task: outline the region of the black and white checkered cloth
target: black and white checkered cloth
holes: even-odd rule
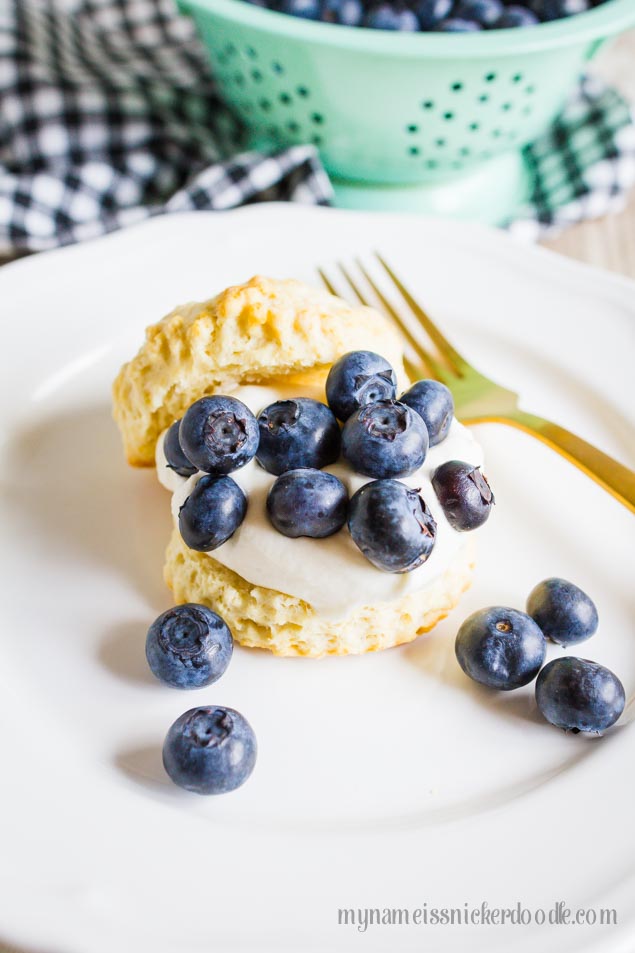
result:
[[[532,181],[532,193],[526,205],[517,211],[515,220],[507,225],[511,232],[522,238],[533,240],[554,234],[575,223],[619,211],[624,207],[626,196],[635,182],[635,124],[629,106],[616,90],[608,87],[596,77],[583,77],[559,116],[546,133],[525,149],[525,159]]]
[[[225,209],[248,202],[274,199],[326,204],[332,196],[330,184],[313,145],[298,146],[270,155],[245,151],[244,129],[219,98],[204,52],[189,20],[176,15],[173,0],[0,0],[0,251],[39,250],[92,237],[159,213],[197,209]],[[613,90],[583,85],[559,124],[529,151],[536,178],[533,200],[512,227],[532,237],[554,227],[614,208],[635,177],[635,138],[628,108]]]
[[[272,199],[325,203],[331,196],[330,185],[313,146],[299,146],[268,156],[245,151],[243,128],[218,97],[205,57],[190,20],[177,16],[170,0],[0,0],[0,248],[39,250],[92,237],[161,212],[200,209],[225,209],[255,200]]]

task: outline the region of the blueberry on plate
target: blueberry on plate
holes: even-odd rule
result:
[[[185,456],[201,471],[217,475],[228,474],[246,465],[254,456],[258,447],[258,427],[255,417],[246,405],[236,398],[218,395],[200,398],[186,412],[179,427],[179,439]]]
[[[163,448],[165,458],[167,467],[171,469],[181,476],[187,477],[197,473],[197,467],[193,465],[185,455],[180,443],[179,437],[180,419],[172,424],[165,434]]]
[[[418,0],[414,7],[415,12],[418,17],[421,29],[425,31],[432,30],[443,20],[448,17],[452,9],[454,0]]]
[[[405,404],[414,410],[422,417],[428,432],[430,448],[440,443],[447,437],[454,415],[454,402],[450,390],[443,384],[435,380],[422,380],[417,382],[399,398],[400,402]]]
[[[437,526],[425,502],[417,491],[396,480],[386,479],[367,483],[356,492],[350,500],[348,514],[348,526],[352,539],[367,559],[379,569],[389,572],[400,573],[412,571],[427,560],[435,544]]]
[[[539,23],[539,18],[531,10],[524,6],[515,4],[506,7],[500,18],[495,25],[496,29],[515,28],[521,28],[533,26]]]
[[[580,643],[591,637],[598,630],[598,614],[595,604],[588,595],[572,583],[560,578],[549,578],[538,584],[529,595],[527,602],[527,611],[550,640],[563,646]]]
[[[189,791],[200,794],[222,794],[234,790],[243,784],[251,774],[255,765],[257,750],[256,738],[248,721],[238,712],[230,708],[219,706],[204,706],[188,710],[176,720],[168,731],[163,748],[163,763],[166,771],[174,783]]]
[[[346,421],[358,408],[377,401],[395,398],[397,381],[394,370],[384,358],[374,352],[366,351],[353,351],[346,354],[331,367],[326,382],[326,393],[328,405],[339,420]]]
[[[615,723],[622,713],[625,705],[625,692],[621,681],[608,669],[594,662],[574,657],[564,657],[549,662],[540,673],[535,690],[537,705],[546,720],[557,727],[574,732],[600,733]]]
[[[455,646],[456,657],[463,671],[473,680],[491,688],[507,691],[526,685],[536,677],[544,661],[546,650],[546,640],[541,630],[529,616],[522,612],[506,607],[490,607],[475,612],[464,621],[457,634]]]
[[[193,689],[203,687],[213,683],[224,673],[232,657],[233,643],[231,632],[223,619],[206,606],[195,604],[182,604],[174,607],[161,614],[150,626],[146,640],[146,657],[151,670],[158,679],[173,687],[185,689]]]
[[[419,21],[414,13],[406,7],[399,7],[391,3],[380,3],[370,9],[364,18],[363,26],[375,29],[414,32],[419,31]]]
[[[474,530],[485,523],[489,516],[495,499],[487,480],[478,467],[462,461],[448,461],[436,469],[432,475],[432,485],[448,522],[457,532]]]
[[[278,477],[269,491],[266,504],[269,518],[276,530],[285,536],[293,538],[302,537],[323,538],[334,534],[344,526],[347,517],[348,495],[344,484],[332,474],[313,468],[289,470]]]
[[[464,19],[464,18],[453,17],[444,20],[436,27],[436,31],[443,32],[464,33],[480,31],[482,29],[481,25],[473,20]]]
[[[474,21],[485,28],[489,28],[493,27],[503,14],[504,6],[501,0],[460,0],[455,8],[455,15],[470,21]]]
[[[339,457],[341,442],[341,432],[335,416],[325,404],[309,398],[296,398],[276,402],[265,408],[258,416],[260,438],[257,459],[264,469],[275,475],[294,469],[308,467],[320,469],[335,462]]]
[[[199,480],[179,511],[178,520],[181,535],[188,548],[202,552],[208,552],[217,548],[229,539],[243,522],[247,509],[247,500],[242,490],[231,477],[215,477],[207,474]]]
[[[428,449],[428,434],[425,424],[419,414],[403,403],[392,400],[383,400],[362,407],[349,417],[342,432],[342,451],[344,457],[356,472],[375,478],[387,478],[407,476],[420,468],[425,460]]]

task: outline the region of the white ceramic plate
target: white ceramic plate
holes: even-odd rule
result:
[[[499,426],[479,427],[498,507],[482,533],[476,582],[459,609],[429,637],[385,654],[312,662],[238,650],[225,678],[211,689],[184,694],[159,686],[145,669],[144,640],[148,623],[170,603],[162,578],[162,558],[170,527],[168,499],[152,472],[127,468],[109,408],[109,386],[118,368],[138,348],[144,327],[183,300],[205,297],[256,272],[315,280],[314,264],[381,246],[460,347],[485,371],[520,390],[527,408],[548,414],[633,466],[632,362],[635,327],[635,286],[475,226],[403,217],[270,205],[221,214],[196,213],[162,218],[89,244],[24,260],[0,271],[3,371],[0,379],[3,438],[1,577],[4,585],[0,686],[2,773],[0,824],[0,938],[58,953],[188,953],[196,951],[517,951],[632,950],[635,939],[634,732],[619,726],[601,741],[568,736],[540,721],[530,690],[492,695],[467,682],[454,660],[453,635],[468,611],[493,603],[524,607],[525,596],[540,578],[562,574],[590,591],[600,608],[601,630],[580,652],[614,668],[631,696],[635,687],[633,517],[587,479],[534,440]],[[251,781],[233,795],[208,800],[184,793],[167,781],[160,764],[160,746],[168,726],[183,710],[208,700],[244,711],[258,733],[259,761]],[[616,907],[618,926],[376,926],[364,931],[338,924],[338,908],[509,906],[550,909],[558,900],[570,907]]]

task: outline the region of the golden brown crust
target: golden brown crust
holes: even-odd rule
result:
[[[176,603],[195,602],[207,605],[224,617],[237,641],[246,646],[267,649],[278,655],[314,657],[363,653],[387,648],[411,641],[441,621],[457,603],[462,592],[470,586],[473,563],[472,545],[469,540],[445,573],[433,580],[422,590],[400,599],[353,610],[344,620],[334,621],[319,615],[310,605],[300,599],[252,584],[208,555],[189,550],[175,527],[166,553],[165,580],[172,590]]]
[[[311,370],[324,370],[347,351],[362,348],[378,351],[390,361],[403,378],[402,349],[398,336],[384,317],[369,308],[352,308],[339,298],[295,281],[255,277],[245,284],[230,288],[207,302],[182,305],[146,330],[146,340],[136,356],[121,369],[113,385],[114,416],[121,431],[128,461],[134,466],[152,466],[156,441],[160,433],[183,413],[193,401],[206,394],[232,389],[239,384],[270,381]]]

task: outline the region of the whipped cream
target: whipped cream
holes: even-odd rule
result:
[[[252,584],[276,590],[302,599],[320,613],[332,619],[341,619],[356,608],[401,598],[423,588],[446,570],[465,543],[464,535],[454,530],[446,519],[431,485],[431,474],[447,460],[462,460],[477,466],[482,465],[482,451],[471,433],[455,419],[445,440],[429,450],[422,468],[400,481],[419,490],[437,523],[437,534],[434,547],[427,561],[409,573],[389,573],[376,568],[362,555],[345,527],[335,535],[322,539],[284,537],[273,528],[266,513],[266,496],[276,477],[262,469],[255,459],[231,475],[248,497],[248,510],[243,524],[226,543],[209,553],[210,557],[238,574]],[[156,459],[158,479],[172,494],[172,513],[177,526],[179,510],[203,474],[181,477],[168,467],[163,450],[164,433],[157,442]],[[256,415],[271,402],[300,396],[316,396],[314,392],[300,387],[251,385],[238,387],[230,393],[245,403]],[[325,469],[343,481],[350,496],[371,479],[354,472],[343,460]]]

